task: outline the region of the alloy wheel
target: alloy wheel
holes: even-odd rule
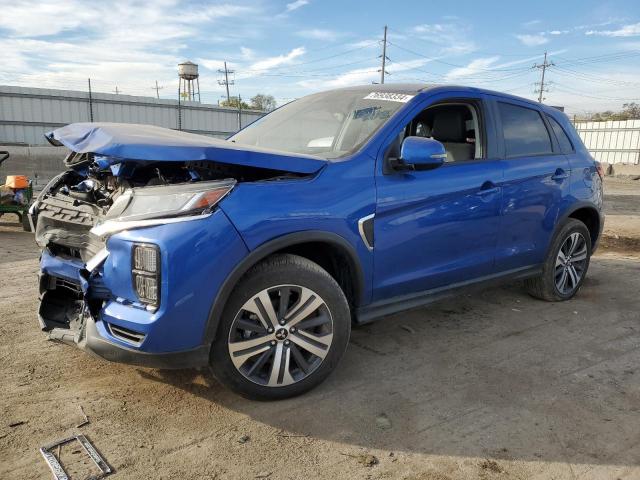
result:
[[[578,232],[573,232],[564,241],[558,252],[555,265],[555,284],[558,292],[564,295],[571,294],[578,286],[584,274],[587,262],[587,256],[588,252],[586,240],[582,234]]]
[[[229,354],[235,368],[247,379],[257,384],[272,387],[280,387],[299,382],[314,372],[320,365],[329,352],[333,338],[333,319],[325,302],[317,293],[306,287],[295,285],[281,285],[262,290],[247,300],[236,315],[230,329],[228,341]]]

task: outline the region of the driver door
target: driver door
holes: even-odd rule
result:
[[[450,98],[440,97],[426,104],[417,116],[409,116],[381,150],[376,167],[377,205],[374,220],[374,284],[373,301],[379,301],[468,282],[494,273],[494,260],[500,225],[503,168],[495,144],[495,129],[490,109],[486,108],[484,95]],[[389,171],[387,160],[394,152],[395,135],[403,136],[412,135],[431,136],[445,145],[450,161],[435,169],[426,171]],[[469,106],[470,114],[464,114],[465,127],[476,131],[464,131],[464,138],[460,138],[459,127],[437,128],[444,133],[428,131],[435,126],[427,124],[434,115],[426,110],[436,104],[445,113],[447,104]],[[470,150],[464,143],[473,143],[473,152],[468,159],[458,152]],[[459,120],[459,114],[448,114],[449,119]],[[457,107],[448,110],[465,110]]]

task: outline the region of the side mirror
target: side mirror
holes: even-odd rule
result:
[[[429,170],[434,169],[442,165],[447,157],[446,151],[443,144],[433,139],[415,136],[411,136],[405,138],[402,144],[400,159],[395,160],[392,165],[393,170]]]

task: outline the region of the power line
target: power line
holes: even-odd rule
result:
[[[543,93],[549,90],[545,88],[545,77],[546,69],[555,65],[552,61],[550,62],[547,61],[547,53],[545,50],[544,56],[544,60],[542,64],[534,64],[533,68],[541,69],[541,79],[539,83],[539,89],[535,90],[534,93],[539,93],[538,101],[542,104],[543,98]]]

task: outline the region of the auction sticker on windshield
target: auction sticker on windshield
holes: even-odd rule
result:
[[[386,92],[372,92],[367,95],[364,99],[391,101],[403,103],[406,103],[414,97],[414,95],[402,94],[398,93]]]

